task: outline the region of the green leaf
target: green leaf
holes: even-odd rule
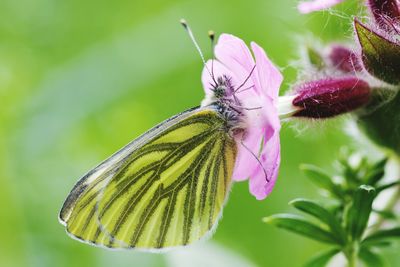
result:
[[[396,214],[392,211],[388,210],[379,210],[373,209],[373,213],[374,212],[380,216],[385,219],[392,220],[398,219],[397,218]]]
[[[365,185],[361,185],[356,191],[353,198],[353,202],[351,208],[350,206],[349,212],[347,218],[347,228],[348,232],[353,238],[353,240],[358,240],[362,235],[367,225],[368,221],[372,208],[372,203],[376,194],[374,188],[370,186]]]
[[[388,158],[385,158],[377,162],[372,166],[371,165],[370,170],[367,174],[365,178],[365,183],[368,185],[375,186],[383,177],[385,173],[385,167],[388,160]]]
[[[374,76],[390,84],[396,85],[400,84],[400,45],[377,32],[372,30],[361,23],[356,19],[354,23],[359,42],[362,49],[362,60],[367,71]]]
[[[344,194],[343,193],[340,187],[332,181],[331,177],[321,169],[315,166],[306,164],[301,164],[300,168],[311,181],[318,186],[323,189],[324,189],[334,195],[340,197]]]
[[[365,245],[363,242],[362,246],[368,248],[375,247],[379,248],[383,248],[392,247],[394,245],[393,242],[394,241],[388,241],[384,240],[386,241],[377,241],[365,243]]]
[[[312,47],[311,46],[307,46],[307,53],[308,59],[311,65],[317,69],[322,69],[325,67],[325,63],[322,57],[318,51]]]
[[[386,165],[388,161],[388,158],[386,157],[374,163],[372,167],[371,165],[371,169],[375,169],[384,170]]]
[[[317,256],[312,257],[304,266],[305,267],[325,267],[329,262],[333,256],[340,252],[340,249],[335,248],[330,250],[329,250],[316,255]]]
[[[365,183],[372,186],[375,186],[377,182],[379,182],[383,177],[385,172],[383,171],[385,170],[375,170],[373,171],[368,173],[365,179]]]
[[[394,186],[396,186],[400,185],[400,181],[395,181],[397,182],[394,182],[382,185],[376,188],[376,193],[379,194],[381,192]]]
[[[373,243],[384,241],[387,239],[394,238],[400,238],[400,227],[396,227],[396,228],[381,230],[375,232],[366,237],[362,242],[363,245],[369,245]]]
[[[293,232],[315,240],[326,243],[334,244],[338,244],[340,245],[334,235],[326,230],[325,230],[304,218],[296,215],[290,214],[277,214],[267,217],[263,218],[264,222]]]
[[[360,182],[359,173],[362,168],[364,168],[365,163],[366,159],[362,157],[355,167],[351,163],[350,165],[349,159],[351,156],[350,151],[346,149],[342,149],[341,153],[339,157],[338,162],[340,164],[342,176],[344,177],[347,184],[349,186],[353,188],[358,186],[363,182]]]
[[[313,201],[305,199],[295,199],[289,203],[296,208],[310,215],[315,217],[327,225],[328,225],[330,229],[340,244],[344,244],[346,237],[345,232],[340,223],[333,214],[332,214],[326,209],[317,203]]]
[[[375,253],[368,249],[364,248],[363,247],[360,251],[359,256],[362,261],[369,267],[381,267],[385,266],[384,262],[382,257],[376,253]]]

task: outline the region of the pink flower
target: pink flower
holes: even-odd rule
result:
[[[340,3],[344,1],[345,0],[311,0],[313,1],[301,2],[298,4],[298,8],[299,12],[305,14],[313,12],[318,11],[329,8]]]
[[[202,80],[207,97],[202,101],[202,106],[210,104],[215,96],[215,82],[219,79],[226,79],[235,90],[232,96],[237,99],[244,114],[244,118],[240,133],[234,135],[238,146],[238,154],[232,179],[238,181],[249,179],[249,190],[259,200],[264,199],[273,189],[278,173],[280,162],[280,141],[279,137],[280,125],[277,108],[278,94],[283,77],[279,71],[268,58],[263,49],[254,42],[251,45],[255,60],[247,46],[241,39],[229,34],[221,34],[215,49],[216,60],[206,62],[208,69],[203,69]],[[214,79],[210,74],[208,70],[212,72]]]

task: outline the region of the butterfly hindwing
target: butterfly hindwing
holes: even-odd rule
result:
[[[79,239],[97,245],[115,248],[159,249],[186,245],[200,239],[213,229],[220,216],[231,185],[231,177],[236,156],[236,145],[226,131],[226,122],[213,105],[208,107],[190,110],[162,123],[132,142],[91,171],[80,180],[69,195],[60,213],[60,219],[66,226],[68,232]]]

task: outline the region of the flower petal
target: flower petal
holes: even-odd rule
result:
[[[233,174],[232,179],[236,181],[242,181],[248,179],[252,173],[260,164],[256,157],[258,154],[261,145],[262,137],[262,131],[259,130],[259,128],[248,128],[246,132],[245,137],[243,141],[239,141],[237,145],[238,147],[238,153]]]
[[[251,45],[256,61],[260,89],[262,94],[269,96],[273,100],[277,99],[279,95],[279,89],[283,80],[282,74],[280,72],[274,65],[270,60],[263,49],[259,45],[252,41]]]
[[[249,189],[252,194],[259,200],[263,199],[269,194],[270,194],[275,184],[278,174],[280,163],[280,144],[279,131],[276,131],[270,139],[265,142],[261,155],[260,159],[263,165],[264,171],[259,164],[249,180]],[[267,175],[267,177],[264,176]]]
[[[234,84],[235,88],[236,88],[243,84],[249,76],[255,64],[254,60],[246,44],[240,39],[232,35],[228,34],[222,34],[219,38],[218,42],[215,48],[215,54],[218,60],[230,69],[237,78],[238,80],[236,84]],[[253,73],[251,79],[248,79],[246,83],[241,88],[246,88],[250,87],[254,85],[253,79],[257,73]]]
[[[265,123],[269,125],[270,125],[270,127],[276,131],[279,131],[281,127],[278,111],[276,105],[277,100],[276,102],[268,98],[261,98],[263,103],[263,108],[262,110],[264,114],[265,118]]]
[[[344,1],[345,0],[315,0],[313,1],[305,2],[301,2],[298,4],[298,8],[299,12],[305,14],[310,13],[316,11],[318,11],[329,8]]]
[[[263,116],[263,119],[258,118],[255,123],[250,123],[246,129],[246,131],[243,140],[238,141],[238,154],[233,175],[233,179],[237,181],[241,181],[248,178],[252,179],[253,175],[259,175],[258,172],[262,170],[260,163],[263,164],[265,170],[269,165],[269,158],[265,160],[263,158],[264,153],[265,154],[269,152],[265,149],[270,146],[269,142],[275,135],[279,135],[280,123],[276,109],[268,100],[263,108],[268,110],[271,112],[263,112],[258,116]],[[260,119],[264,124],[262,125],[257,124]],[[260,148],[263,147],[263,149],[260,155]],[[248,119],[252,120],[252,116]],[[265,181],[265,176],[263,172],[264,179]],[[252,114],[254,111],[248,113]]]
[[[272,99],[267,96],[259,96],[255,95],[242,100],[243,106],[248,108],[251,110],[245,110],[246,117],[247,121],[247,127],[248,127],[247,131],[253,131],[254,128],[259,129],[264,128],[268,126],[275,130],[280,130],[280,121],[277,108],[275,104]]]

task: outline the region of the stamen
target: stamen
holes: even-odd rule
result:
[[[256,65],[257,64],[255,64],[252,69],[248,76],[247,77],[241,85],[237,88],[236,89],[234,92],[236,93],[240,88],[244,86],[251,76],[255,69]]]
[[[267,173],[264,167],[258,157],[244,144],[243,139],[243,135],[242,138],[240,142],[243,147],[249,152],[250,152],[260,165],[264,173],[267,184],[270,180],[269,181],[268,177]]]

